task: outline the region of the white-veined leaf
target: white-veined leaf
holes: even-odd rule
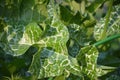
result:
[[[106,31],[107,35],[108,36],[120,33],[120,22],[119,24],[120,18],[120,5],[115,6],[113,7],[113,11],[111,13],[110,19],[108,23],[107,29],[107,33]],[[105,22],[106,18],[101,18],[100,22],[99,20],[94,29],[94,36],[97,41],[101,40],[101,37],[104,35],[102,34],[104,30]]]

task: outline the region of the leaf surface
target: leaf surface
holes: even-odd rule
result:
[[[119,24],[120,18],[120,5],[116,5],[118,6],[114,6],[112,11],[111,14],[108,24],[106,33],[107,35],[108,36],[116,34],[119,34],[120,30],[120,22]],[[103,34],[105,22],[106,18],[101,18],[101,19],[96,25],[94,29],[94,36],[97,41],[99,41],[103,35],[102,32]]]

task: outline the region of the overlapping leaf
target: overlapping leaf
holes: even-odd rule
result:
[[[120,31],[120,22],[119,24],[120,18],[120,5],[116,5],[118,6],[114,6],[113,9],[112,13],[111,14],[109,22],[108,21],[107,32],[106,31],[107,36],[109,36],[114,34],[118,34]],[[102,33],[103,33],[105,25],[105,22],[106,18],[102,18],[96,25],[94,29],[94,36],[97,41],[100,40],[103,35]]]
[[[60,75],[62,73],[56,74],[55,72],[59,73],[57,72],[59,71],[56,71],[53,73],[54,68],[55,67],[52,67],[48,66],[45,70],[50,68],[51,70],[49,73],[48,72],[48,71],[44,73],[47,74],[42,76],[42,75],[35,72],[38,72],[39,70],[39,68],[41,73],[42,70],[40,68],[46,66],[43,64],[42,66],[41,63],[42,62],[40,58],[41,56],[42,58],[42,53],[45,55],[47,56],[48,55],[46,54],[51,55],[51,53],[52,52],[55,53],[57,52],[58,54],[58,58],[59,56],[59,54],[67,55],[67,52],[66,43],[68,39],[68,32],[66,27],[62,24],[60,24],[60,22],[56,20],[57,21],[53,22],[51,27],[54,28],[56,34],[54,34],[54,32],[53,30],[53,33],[50,31],[51,29],[50,27],[49,29],[47,30],[51,32],[50,33],[55,35],[53,35],[48,34],[50,35],[45,35],[44,34],[43,39],[42,39],[36,44],[39,44],[40,49],[38,53],[37,53],[33,56],[33,60],[31,65],[29,71],[33,73],[34,76],[34,73],[37,77],[38,74],[40,78],[44,78],[47,77]],[[58,63],[55,62],[55,63],[50,66],[56,65],[58,66],[61,59],[59,58],[58,61]],[[46,49],[42,52],[43,48],[47,48],[48,48],[48,50]],[[56,56],[53,56],[53,59],[56,59]],[[58,68],[56,69],[61,71],[63,69],[58,69]],[[50,52],[49,49],[52,51]],[[56,61],[57,60],[52,60],[55,61]],[[48,60],[49,62],[49,57]],[[52,72],[53,74],[52,76]],[[58,31],[60,32],[57,32]],[[44,59],[44,56],[43,57]],[[51,61],[51,58],[50,59]],[[60,59],[60,61],[59,60]]]
[[[32,23],[28,24],[25,28],[23,25],[23,30],[24,28],[26,29],[22,31],[24,32],[19,32],[22,30],[22,26],[18,27],[15,29],[16,28],[12,29],[15,30],[10,33],[9,34],[8,38],[10,46],[15,53],[15,55],[19,55],[23,54],[27,51],[29,47],[39,41],[40,37],[42,34],[42,32],[38,25],[35,23]],[[37,35],[32,35],[35,34]]]
[[[79,63],[82,67],[82,70],[84,74],[89,78],[87,79],[92,79],[90,80],[94,79],[97,79],[97,73],[96,75],[97,71],[97,66],[96,68],[97,64],[97,61],[98,53],[97,49],[93,46],[88,46],[83,48],[82,48],[80,52],[77,56],[77,59]]]
[[[113,7],[113,12],[111,13],[111,17],[109,23],[109,27],[107,31],[107,35],[110,36],[111,35],[120,33],[120,5],[116,5],[118,6]]]
[[[23,54],[27,51],[30,46],[34,44],[40,40],[40,36],[42,35],[42,32],[40,28],[37,24],[38,23],[40,23],[46,19],[47,15],[46,6],[47,2],[42,1],[38,1],[30,0],[29,2],[23,1],[25,0],[9,1],[5,0],[5,1],[1,1],[1,3],[3,2],[3,4],[1,4],[1,8],[6,11],[1,11],[7,14],[1,14],[1,17],[3,17],[3,21],[5,22],[5,26],[3,25],[1,26],[6,28],[5,29],[4,32],[8,34],[6,35],[5,35],[1,38],[6,38],[5,46],[7,47],[8,45],[11,49],[10,50],[14,52],[9,54],[15,55],[19,55]],[[14,11],[14,15],[13,17],[13,13]],[[6,10],[4,9],[5,7],[6,9]],[[2,32],[1,36],[3,34]],[[8,15],[9,13],[9,17]],[[5,5],[6,4],[8,5]],[[40,8],[41,7],[43,8]]]
[[[70,35],[69,34],[70,37],[68,43],[67,42],[68,52],[69,54],[74,57],[78,54],[81,46],[89,45],[90,44],[90,40],[92,40],[92,39],[91,35],[92,37],[92,32],[93,28],[88,28],[81,26],[80,26],[76,24],[71,24],[68,26],[68,30]]]
[[[41,55],[40,59],[41,57],[40,61],[41,61],[41,66],[38,78],[42,79],[41,78],[49,77],[53,77],[63,75],[65,75],[65,77],[68,77],[70,73],[72,73],[81,77],[82,76],[81,71],[81,69],[77,62],[78,61],[74,58],[75,59],[71,58],[67,58],[69,57],[63,54],[57,53],[51,50],[44,48],[42,52],[41,51]],[[37,71],[38,69],[37,67],[33,67],[36,68]],[[30,71],[32,70],[31,68]],[[37,62],[39,63],[39,61]],[[37,64],[39,65],[40,65],[40,64]],[[43,54],[45,55],[42,55]]]
[[[92,2],[87,8],[88,11],[92,13],[93,13],[103,4],[105,0],[93,0],[93,2],[91,1]]]
[[[40,41],[43,41],[45,45],[40,46],[40,49],[38,53],[37,53],[33,56],[33,60],[31,65],[29,69],[30,72],[34,75],[38,76],[38,78],[52,77],[59,76],[63,74],[67,76],[65,77],[69,76],[70,73],[80,76],[82,76],[81,71],[81,69],[79,65],[78,64],[76,59],[70,57],[70,58],[68,57],[66,45],[67,41],[69,38],[67,27],[63,25],[63,23],[57,19],[57,12],[56,14],[55,12],[53,17],[51,16],[53,19],[52,18],[52,22],[51,24],[47,30],[48,30],[51,32],[48,32],[54,35],[47,34],[49,35],[46,34],[44,35],[42,40]],[[53,12],[56,8],[52,7],[52,5],[50,9],[51,9]],[[52,9],[51,8],[54,8],[53,9],[53,11]],[[50,5],[48,6],[50,7]],[[53,30],[51,31],[49,30]],[[39,75],[38,73],[39,71]]]
[[[39,53],[37,53],[34,55],[32,63],[30,67],[30,72],[34,73],[34,75],[37,70],[37,73],[39,68],[41,73],[42,70],[40,68],[47,66],[45,65],[49,65],[46,69],[42,69],[45,71],[45,75],[42,76],[41,74],[35,74],[38,75],[38,76],[43,78],[45,77],[56,76],[61,75],[61,74],[63,71],[62,67],[59,66],[59,64],[61,60],[59,57],[60,57],[59,53],[60,54],[64,54],[63,55],[63,60],[67,59],[64,57],[64,55],[67,55],[67,52],[66,43],[69,37],[68,31],[66,26],[65,25],[61,23],[61,21],[57,19],[57,13],[53,12],[57,9],[53,7],[55,7],[55,6],[50,4],[49,7],[48,8],[52,10],[53,11],[49,12],[50,14],[53,13],[52,15],[55,15],[50,17],[52,17],[52,23],[48,26],[51,27],[47,29],[47,26],[46,28],[46,32],[49,32],[49,34],[44,34],[42,39],[38,42],[38,44],[42,42],[43,42],[44,45],[41,46],[40,44],[40,49]],[[48,48],[48,52],[47,49],[44,50],[46,51],[43,51],[44,55],[45,53],[50,55],[52,53],[49,50],[49,49],[53,51],[53,53],[58,53],[58,54],[58,55],[55,55],[52,57],[52,56],[49,58],[47,59],[49,60],[45,59],[45,63],[49,63],[44,65],[44,62],[42,66],[40,63],[41,63],[41,61],[40,57],[42,57],[42,53],[43,48],[47,48]],[[52,63],[51,64],[50,66],[49,61],[50,60],[53,59]],[[37,69],[37,65],[40,65],[38,68]],[[58,63],[56,63],[56,59],[57,59]],[[56,65],[55,67],[51,67],[54,65]],[[48,71],[47,68],[48,69],[50,69],[49,73]],[[50,7],[51,5],[51,8],[49,8]],[[58,56],[58,60],[57,57],[57,56]],[[47,73],[46,71],[47,69]],[[54,70],[54,74],[53,72]],[[55,73],[56,72],[58,73]]]
[[[33,46],[37,47],[38,51],[33,55],[32,61],[29,67],[29,71],[36,80],[39,79],[50,77],[55,77],[55,80],[58,79],[64,79],[69,76],[70,80],[74,78],[70,78],[71,74],[78,77],[74,79],[84,79],[93,80],[97,79],[97,77],[103,75],[107,73],[107,71],[103,71],[102,69],[97,67],[97,62],[98,52],[95,46],[88,46],[93,39],[92,35],[93,33],[93,27],[91,28],[92,21],[94,24],[95,23],[94,18],[90,23],[91,17],[92,16],[86,14],[90,14],[87,12],[83,16],[79,11],[75,13],[70,10],[66,7],[62,5],[62,1],[58,0],[28,0],[30,1],[22,0],[18,0],[14,1],[8,0],[3,0],[5,1],[0,1],[0,10],[4,10],[0,13],[0,18],[3,18],[0,22],[0,48],[4,48],[1,50],[4,50],[7,54],[11,54],[16,56],[24,54],[29,48],[29,47]],[[119,6],[115,6],[113,13],[112,11],[110,22],[108,26],[107,36],[114,34],[119,33],[120,24],[119,23],[120,19],[119,12],[120,14]],[[96,25],[95,30],[95,36],[96,40],[99,40],[99,36],[101,36],[101,32],[104,28],[102,27],[101,23],[100,23]],[[99,0],[97,4],[91,5],[87,8],[90,13],[93,8],[95,10],[106,0]],[[32,54],[28,54],[23,57],[30,58],[31,58]],[[12,65],[15,65],[14,62],[16,63],[18,59],[17,58],[15,62],[14,60]],[[65,0],[66,3],[71,1],[73,0]],[[100,21],[102,21],[104,27],[104,19]],[[15,69],[12,70],[14,71],[10,70],[11,72],[15,72]],[[26,58],[23,62],[26,66],[25,62]],[[81,3],[76,0],[78,4]],[[6,23],[2,23],[2,21],[5,22]],[[80,47],[83,47],[83,48],[80,49]],[[12,67],[8,68],[11,69]],[[84,7],[85,9],[85,4]],[[97,26],[99,25],[100,27]],[[29,55],[30,57],[27,56]],[[30,59],[29,62],[30,64]]]

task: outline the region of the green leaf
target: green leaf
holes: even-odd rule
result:
[[[20,10],[21,1],[23,0],[17,0],[13,1],[7,0],[3,0],[5,1],[0,1],[0,11],[1,9],[0,17],[7,19],[6,18],[12,19],[16,19],[14,20],[18,19],[18,18],[20,14],[19,15],[20,11],[19,8]]]
[[[107,66],[98,65],[97,68],[97,73],[98,77],[104,76],[104,75],[108,74],[117,69],[117,67],[113,67]]]
[[[18,70],[23,68],[24,66],[25,68],[25,61],[23,59],[15,58],[13,61],[7,64],[7,68],[11,74],[12,74],[18,71]],[[20,64],[22,65],[19,65]]]
[[[69,0],[28,0],[30,1],[22,0],[0,0],[0,54],[1,52],[0,61],[0,77],[12,73],[21,75],[21,77],[26,77],[31,80],[43,79],[47,79],[52,80],[52,79],[59,80],[95,80],[111,71],[115,70],[116,68],[110,66],[115,64],[119,66],[119,58],[106,56],[109,57],[102,60],[98,58],[98,52],[95,46],[99,44],[110,40],[114,38],[119,38],[119,30],[120,26],[119,21],[120,21],[119,16],[120,11],[119,9],[119,5],[113,7],[113,11],[111,14],[111,7],[107,15],[107,17],[103,18],[103,22],[102,22],[104,27],[101,28],[102,24],[98,22],[94,29],[94,25],[96,21],[93,14],[106,0]],[[108,37],[114,34],[118,35],[106,39],[101,42],[98,42],[94,45],[89,45],[94,42],[94,38],[97,40],[103,39],[104,37],[101,38],[105,32],[105,30]],[[109,16],[111,17],[109,23]],[[107,30],[105,26],[109,27]],[[105,60],[109,61],[107,64]],[[103,65],[111,65],[109,66],[105,66]],[[93,36],[93,30],[94,32],[94,37]],[[99,26],[101,27],[99,31]],[[101,52],[101,50],[98,51]],[[28,70],[28,72],[25,71]],[[4,71],[5,68],[5,73]]]
[[[113,7],[113,12],[111,13],[111,17],[109,23],[109,27],[107,31],[107,35],[110,36],[111,35],[120,33],[120,22],[119,24],[120,20],[120,5],[116,5],[118,6]]]
[[[69,11],[71,10],[69,10],[63,6],[61,4],[60,7],[60,13],[61,17],[60,15],[61,19],[62,20],[66,23],[64,24],[68,24],[72,18],[73,16],[73,14]],[[63,16],[63,14],[64,14],[64,15]]]
[[[104,53],[101,53],[99,56],[98,60],[98,64],[103,65],[112,66],[110,67],[115,67],[119,66],[120,62],[120,59],[116,57],[113,55],[108,54]]]
[[[4,40],[3,39],[3,36],[5,36],[5,30],[4,32],[6,25],[3,19],[0,19],[0,41]]]
[[[64,26],[62,22],[57,19],[56,13],[54,13],[54,17],[53,17],[51,25],[49,27],[51,28],[47,28],[46,31],[47,32],[51,30],[52,28],[52,32],[48,32],[54,35],[47,34],[43,36],[43,40],[42,38],[38,43],[42,41],[43,41],[45,45],[40,46],[40,52],[39,52],[33,56],[33,60],[31,65],[29,69],[30,72],[34,74],[32,75],[37,75],[39,79],[40,78],[51,77],[58,76],[64,74],[67,76],[71,73],[78,75],[80,75],[80,68],[78,64],[77,63],[76,58],[75,60],[71,58],[69,59],[71,60],[69,60],[66,48],[66,44],[68,40],[69,36],[68,31],[66,26]],[[40,73],[38,75],[38,69],[40,69]],[[54,10],[56,9],[54,8],[53,8]],[[40,63],[42,64],[39,64]]]
[[[33,56],[32,62],[29,68],[29,71],[32,75],[34,77],[37,79],[38,76],[40,71],[41,65],[41,64],[40,60],[41,62],[40,57],[40,53],[41,49],[39,49],[38,52],[36,52]]]
[[[44,1],[46,0],[41,0],[43,1],[39,0],[41,1],[35,0],[25,1],[23,0],[21,4],[21,13],[20,11],[21,16],[20,17],[22,21],[29,22],[33,21],[40,22],[44,21],[48,15],[47,10],[47,5],[46,7],[47,3],[48,0]]]
[[[37,24],[37,23],[34,22],[29,24],[25,27],[23,24],[17,24],[13,26],[9,25],[8,27],[8,31],[7,34],[8,32],[7,36],[8,44],[12,50],[13,51],[14,51],[13,55],[18,55],[16,56],[23,54],[27,51],[30,46],[34,44],[40,40],[40,36],[42,35],[42,31]]]
[[[77,59],[72,57],[69,57],[69,62],[70,62],[68,66],[66,68],[69,72],[73,74],[82,78],[84,75],[82,71],[82,66],[79,65]]]
[[[4,24],[1,22],[1,25],[0,23],[2,29],[1,30],[5,32],[0,33],[0,40],[2,40],[2,45],[3,43],[6,48],[4,48],[5,52],[9,53],[8,52],[7,47],[9,47],[9,52],[13,52],[8,54],[11,54],[15,56],[16,54],[16,56],[24,54],[28,49],[30,46],[34,44],[40,40],[40,36],[42,35],[42,32],[37,24],[38,23],[42,23],[45,19],[46,21],[47,14],[48,16],[47,11],[47,6],[46,6],[48,1],[38,1],[32,0],[28,1],[20,0],[12,1],[6,0],[4,1],[0,1],[1,2],[0,5],[1,6],[0,8],[2,11],[1,15],[0,13],[0,18],[3,18]]]
[[[65,60],[66,62],[67,55],[67,51],[66,44],[68,40],[69,36],[67,28],[58,18],[57,16],[58,14],[56,11],[56,7],[55,9],[53,4],[52,6],[50,2],[48,9],[49,9],[52,11],[48,14],[55,13],[50,16],[50,17],[52,21],[50,24],[51,25],[46,25],[45,32],[47,34],[43,34],[42,37],[36,44],[38,44],[39,48],[39,52],[37,53],[33,56],[33,60],[29,69],[29,70],[32,74],[37,76],[39,78],[43,78],[52,76],[56,76],[61,75],[64,69],[63,70],[64,66],[65,65],[58,66],[61,64],[62,60],[66,59]],[[43,58],[44,62],[41,61],[41,58]],[[46,68],[44,70],[44,67],[48,67]],[[48,63],[51,62],[51,64]],[[39,71],[40,69],[40,73]],[[41,63],[43,64],[40,64]],[[46,66],[47,65],[49,66]],[[52,67],[53,66],[55,67]]]
[[[120,13],[119,15],[120,11],[120,5],[116,5],[118,6],[114,6],[110,16],[110,20],[109,20],[106,33],[108,37],[109,36],[111,35],[118,34],[120,31],[120,23],[119,25],[120,17]],[[104,34],[102,34],[104,30],[105,22],[106,18],[101,18],[101,19],[96,25],[94,29],[94,36],[97,41],[99,41],[103,35]]]
[[[54,80],[65,80],[65,77],[63,76],[58,76],[57,78],[56,76]]]
[[[90,4],[86,9],[90,12],[92,13],[96,12],[96,11],[104,2],[105,1],[107,0],[96,0]]]
[[[53,51],[53,55],[49,57],[46,59],[45,60],[43,64],[41,70],[40,68],[40,73],[38,78],[52,77],[62,75],[65,70],[65,67],[69,65],[69,60],[68,62],[67,56],[63,55],[64,54],[54,53]],[[49,53],[50,55],[50,50]]]
[[[112,75],[107,78],[105,79],[108,80],[119,80],[120,78],[120,76],[116,75]]]
[[[75,40],[75,43],[76,41],[78,45],[82,46],[89,45],[90,41],[91,39],[92,41],[92,37],[91,37],[93,33],[93,28],[87,28],[83,26],[80,26],[76,24],[72,24],[68,25],[69,35],[70,33],[70,39]]]
[[[69,26],[68,24],[69,37],[70,37],[67,43],[68,52],[70,56],[74,57],[78,54],[81,47],[82,46],[90,45],[90,44],[93,39],[92,37],[93,33],[93,27],[87,27],[87,28],[81,25],[82,26],[80,26],[76,24],[70,24]]]
[[[89,79],[93,80],[91,79],[97,79],[97,73],[96,75],[97,71],[97,62],[98,52],[96,48],[97,47],[91,46],[87,46],[85,47],[84,47],[81,49],[79,54],[78,54],[76,58],[77,58],[78,62],[81,66],[82,67],[82,71],[88,78]]]
[[[86,16],[87,13],[83,15],[79,12],[78,11],[75,13],[72,12],[69,8],[62,5],[60,5],[60,18],[62,22],[66,25],[72,24],[76,24],[81,25],[84,20],[85,20]],[[64,14],[64,15],[63,16],[63,14]],[[67,16],[66,17],[66,15],[67,15]]]
[[[84,20],[84,16],[81,16],[83,15],[79,12],[78,12],[74,15],[73,15],[69,23],[69,24],[73,24],[71,23],[81,25]]]
[[[39,79],[49,77],[53,77],[63,75],[65,75],[65,77],[68,77],[70,73],[72,73],[79,76],[82,76],[81,71],[81,69],[77,62],[78,61],[74,58],[68,58],[68,56],[66,55],[55,52],[52,50],[46,49],[48,48],[43,48],[42,50],[34,55],[32,63],[29,69],[29,73],[30,71],[33,75],[38,76]]]

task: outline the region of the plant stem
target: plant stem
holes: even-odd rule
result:
[[[114,35],[104,39],[93,44],[94,46],[98,46],[105,43],[106,42],[110,41],[117,38],[120,38],[120,34],[116,34],[118,35]]]

